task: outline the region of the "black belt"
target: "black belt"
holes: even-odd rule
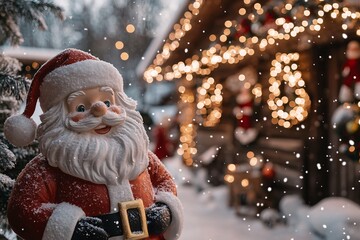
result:
[[[120,236],[124,235],[126,239],[142,239],[148,237],[149,235],[145,213],[143,203],[141,199],[136,200],[127,202],[119,203],[119,212],[95,216],[101,219],[103,224],[104,229],[110,237],[116,236]],[[150,236],[152,233],[150,230]]]

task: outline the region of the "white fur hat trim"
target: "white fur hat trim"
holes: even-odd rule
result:
[[[59,67],[54,70],[45,76],[44,80],[40,87],[40,96],[39,98],[41,107],[44,112],[48,110],[57,103],[65,99],[70,94],[77,91],[97,87],[106,86],[110,87],[115,91],[123,92],[123,81],[122,77],[116,68],[112,64],[99,60],[94,60],[90,59]]]

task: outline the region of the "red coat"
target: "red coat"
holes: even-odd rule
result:
[[[110,213],[110,201],[108,191],[106,185],[92,183],[69,175],[64,173],[59,169],[50,166],[44,157],[39,155],[28,164],[20,174],[16,182],[9,201],[8,208],[8,216],[9,222],[13,230],[24,239],[42,239],[47,224],[57,205],[63,203],[68,203],[74,205],[83,210],[86,216],[93,216]],[[166,170],[160,160],[152,154],[149,154],[149,167],[133,181],[130,182],[133,195],[135,199],[142,198],[145,208],[153,204],[159,192],[164,192],[171,193],[176,199],[176,187],[170,175]],[[148,239],[164,239],[163,236],[155,236]],[[72,231],[65,236],[72,236]],[[173,212],[171,205],[170,209],[173,215]],[[73,229],[73,224],[69,229]],[[175,219],[177,214],[175,213]]]

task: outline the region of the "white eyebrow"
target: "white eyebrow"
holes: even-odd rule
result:
[[[78,92],[71,93],[67,99],[67,103],[70,104],[76,97],[80,96],[84,96],[86,95],[84,91],[76,91]]]
[[[101,87],[100,90],[100,91],[105,92],[107,92],[111,94],[112,95],[114,95],[114,92],[112,88],[107,86],[103,86],[105,87]]]

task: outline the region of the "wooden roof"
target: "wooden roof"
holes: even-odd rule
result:
[[[233,20],[238,18],[239,16],[238,10],[242,7],[246,7],[244,1],[224,0],[205,0],[202,4],[199,14],[192,17],[191,22],[192,27],[179,42],[179,46],[176,50],[172,52],[170,58],[165,61],[162,67],[170,66],[186,59],[190,58],[195,54],[200,55],[200,51],[204,49],[208,49],[211,44],[209,37],[212,34],[219,35],[224,28],[224,22],[227,20]],[[329,20],[322,25],[323,32],[315,33],[314,36],[308,36],[311,41],[311,46],[315,44],[322,44],[330,41],[335,42],[342,42],[345,40],[338,34],[341,30],[341,25],[336,25],[332,19],[327,19]],[[244,65],[254,60],[254,58],[248,56],[237,64],[220,64],[222,65],[211,74],[215,76],[217,72],[228,71],[232,72],[239,68],[239,65]],[[281,50],[284,51],[300,47],[298,42],[301,35],[301,33],[299,36],[290,40],[277,40],[278,46],[281,45]],[[149,48],[147,54],[147,65],[153,61],[156,54],[162,46],[162,45],[158,48]],[[256,53],[261,55],[273,54],[277,51],[278,47],[274,46],[266,48],[266,52]],[[143,73],[147,66],[138,67],[138,74]],[[355,31],[348,32],[350,38],[357,38]],[[178,18],[176,22],[182,17],[181,13],[177,15]],[[268,1],[256,1],[264,4]],[[167,35],[171,32],[172,28],[169,28]],[[186,6],[183,10],[183,14],[186,10]],[[250,4],[247,8],[251,8]]]

